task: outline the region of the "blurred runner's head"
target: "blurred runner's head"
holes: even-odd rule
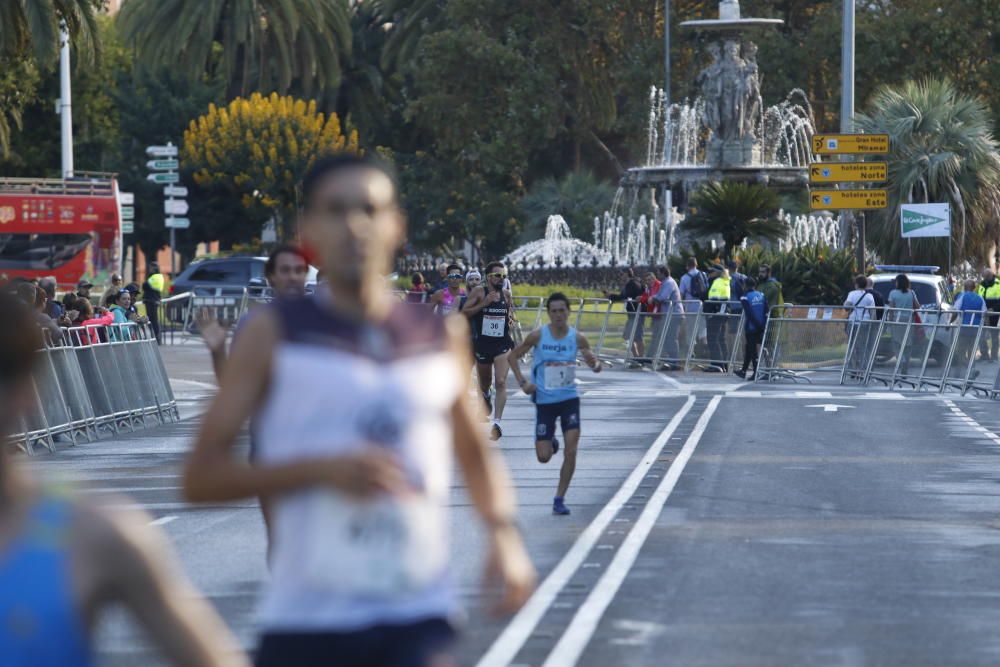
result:
[[[302,205],[301,232],[303,240],[319,257],[324,274],[331,287],[357,291],[364,285],[371,287],[381,284],[381,277],[391,270],[393,256],[405,237],[405,220],[398,206],[396,187],[390,172],[376,161],[349,154],[321,158],[307,173],[302,182]]]
[[[554,292],[547,299],[546,306],[550,322],[558,327],[564,326],[567,322],[569,317],[570,309],[568,298],[562,292]]]

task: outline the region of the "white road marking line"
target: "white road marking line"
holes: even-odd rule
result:
[[[714,396],[700,417],[687,441],[641,514],[633,529],[628,535],[609,566],[574,617],[553,650],[544,663],[542,667],[568,667],[575,665],[591,640],[599,622],[629,572],[658,517],[697,446],[721,400],[721,396]]]
[[[996,444],[1000,445],[1000,435],[998,435],[989,429],[985,428],[974,419],[970,417],[963,411],[950,399],[946,399],[945,403],[956,415],[960,415],[966,423],[974,426],[976,430],[977,430]]]
[[[684,385],[677,380],[673,378],[658,371],[654,371],[651,369],[644,369],[645,371],[653,374],[660,378],[664,382],[669,385],[678,389],[684,388]]]
[[[477,663],[477,667],[507,667],[524,645],[552,603],[580,567],[613,519],[639,486],[650,466],[656,462],[669,439],[692,408],[696,399],[691,395],[659,435],[619,489],[582,533],[520,611],[514,616],[503,631]]]
[[[149,523],[150,526],[161,526],[170,523],[178,518],[176,515],[171,515],[169,516],[165,516],[154,520]]]

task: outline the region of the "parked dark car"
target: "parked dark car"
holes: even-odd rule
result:
[[[173,281],[170,292],[173,296],[192,291],[196,296],[210,296],[242,298],[245,288],[265,285],[264,268],[267,258],[246,256],[209,259],[193,262]],[[306,285],[314,285],[317,280],[317,268],[310,266]]]

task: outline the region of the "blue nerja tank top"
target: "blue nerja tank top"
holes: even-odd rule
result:
[[[576,330],[571,327],[565,337],[557,339],[552,335],[550,325],[545,325],[540,329],[541,335],[538,345],[534,348],[532,376],[536,389],[535,402],[539,404],[550,404],[578,398],[575,376],[577,353]]]
[[[31,511],[19,535],[0,554],[0,663],[5,667],[88,667],[93,664],[90,647],[73,595],[68,544],[72,506],[67,500],[49,497],[41,499]]]

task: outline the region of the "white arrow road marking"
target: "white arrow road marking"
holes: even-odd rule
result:
[[[823,412],[836,412],[840,409],[853,409],[854,406],[841,405],[837,404],[817,404],[805,406],[811,408],[823,408]]]

